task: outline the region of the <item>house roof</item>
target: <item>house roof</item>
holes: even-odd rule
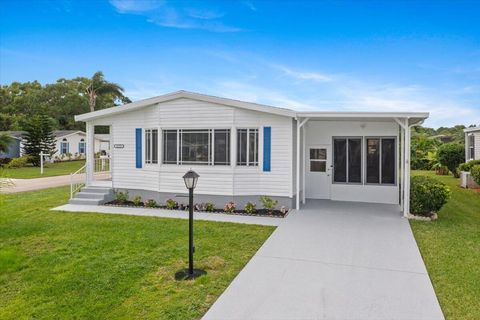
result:
[[[464,131],[465,133],[474,132],[480,131],[480,127],[472,127],[464,129]]]
[[[175,100],[176,99],[185,98],[217,104],[223,105],[256,111],[274,114],[292,117],[296,115],[294,111],[285,108],[281,108],[265,105],[237,100],[196,93],[185,91],[184,90],[175,92],[134,102],[120,106],[113,107],[96,111],[75,116],[75,121],[86,121],[110,115],[118,114],[136,110],[159,103]]]
[[[341,112],[331,111],[327,112],[323,111],[299,112],[285,108],[275,107],[261,104],[214,96],[190,92],[184,90],[142,100],[120,106],[113,107],[96,111],[75,116],[75,121],[87,121],[112,115],[136,110],[159,103],[170,101],[177,99],[184,98],[245,109],[296,118],[303,117],[301,118],[330,119],[339,119],[343,120],[352,119],[374,119],[379,120],[397,118],[409,118],[410,124],[421,122],[429,116],[429,113],[423,112]]]
[[[5,134],[15,139],[20,140],[24,137],[22,136],[26,133],[23,131],[1,131],[0,134]]]
[[[87,135],[82,131],[78,130],[58,130],[53,132],[56,138],[64,137],[67,136],[75,134]]]

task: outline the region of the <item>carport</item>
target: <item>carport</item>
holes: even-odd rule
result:
[[[235,279],[207,313],[203,319],[435,319],[444,319],[443,315],[419,251],[407,220],[402,218],[398,205],[375,204],[324,200],[309,200],[301,211],[294,212],[288,216]]]

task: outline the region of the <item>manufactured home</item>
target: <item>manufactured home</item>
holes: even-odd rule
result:
[[[464,129],[465,137],[465,157],[466,161],[473,160],[480,160],[480,127],[470,127],[472,128],[468,128]]]
[[[410,112],[299,112],[288,109],[183,91],[172,93],[120,106],[79,115],[75,119],[86,123],[87,154],[86,169],[86,185],[103,187],[129,191],[130,196],[138,195],[162,203],[169,198],[176,198],[180,203],[187,191],[181,176],[191,168],[201,175],[195,192],[197,202],[212,202],[221,207],[228,201],[234,201],[241,207],[248,201],[258,202],[259,196],[266,195],[278,200],[279,204],[298,209],[310,199],[323,199],[395,204],[408,213],[409,183],[410,127],[421,124],[429,113]],[[95,126],[110,126],[110,177],[97,179],[95,173],[95,160],[93,156]],[[89,201],[82,196],[79,203]]]
[[[52,133],[55,137],[55,151],[51,158],[52,161],[63,161],[70,160],[74,158],[84,157],[86,152],[86,133],[78,130],[57,130]],[[0,153],[0,158],[16,158],[23,155],[23,148],[26,132],[24,131],[8,131],[4,132],[0,132],[0,134],[7,134],[11,139],[10,145],[8,146],[8,150],[4,153]],[[95,153],[108,153],[110,148],[109,143],[109,134],[95,134],[94,149]]]

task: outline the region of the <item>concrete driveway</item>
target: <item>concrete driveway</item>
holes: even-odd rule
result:
[[[444,318],[409,225],[407,220],[401,217],[398,206],[324,201],[309,201],[303,210],[288,216],[209,310],[203,319],[409,319],[440,319]]]

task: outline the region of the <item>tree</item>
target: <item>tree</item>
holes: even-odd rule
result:
[[[456,143],[448,143],[442,145],[438,150],[438,159],[442,165],[446,166],[453,174],[455,177],[459,178],[458,167],[461,163],[465,162],[465,153],[464,146],[460,144]]]
[[[25,140],[23,148],[23,152],[28,155],[31,163],[35,166],[40,166],[40,152],[52,155],[55,153],[55,137],[53,133],[53,119],[45,115],[37,115],[39,116],[34,116],[25,122],[24,129],[26,131]]]
[[[85,77],[77,77],[72,79],[66,79],[62,78],[53,83],[43,85],[37,81],[27,82],[23,83],[17,82],[0,86],[0,131],[18,130],[22,130],[22,123],[28,118],[35,115],[46,115],[57,121],[56,127],[65,130],[85,130],[84,122],[74,122],[74,115],[85,113],[91,111],[89,103],[90,98],[87,92],[87,88],[92,85],[92,79]],[[112,86],[109,86],[97,88],[94,109],[97,110],[116,106],[122,103],[132,102],[119,90],[105,90]],[[103,79],[102,81],[94,81],[96,83],[107,82]]]
[[[86,92],[89,98],[89,106],[91,112],[95,111],[98,96],[109,95],[115,100],[119,100],[125,103],[131,102],[128,98],[123,95],[124,89],[118,84],[106,81],[102,72],[98,70],[92,77],[88,86],[86,89]]]
[[[7,153],[9,149],[9,147],[12,141],[12,139],[9,135],[5,134],[0,134],[0,152]]]

